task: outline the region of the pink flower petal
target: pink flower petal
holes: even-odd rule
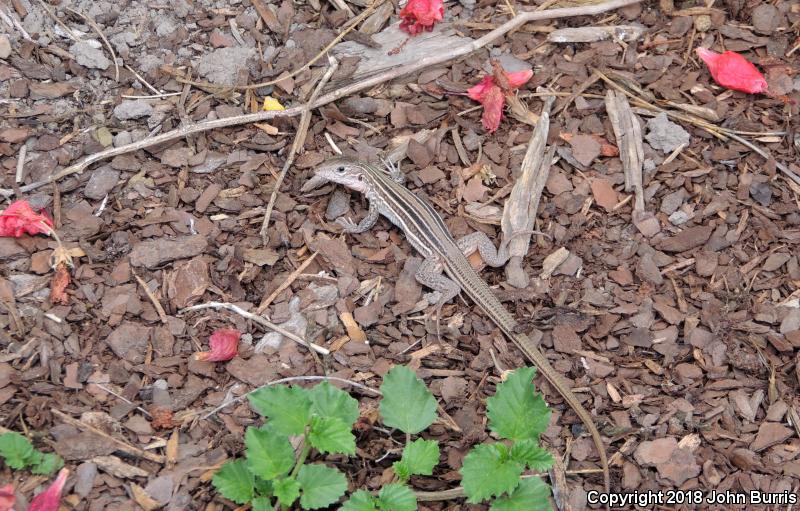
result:
[[[212,333],[209,342],[211,350],[204,352],[199,352],[194,355],[196,360],[205,361],[226,361],[231,359],[237,355],[238,351],[238,346],[241,334],[237,329],[219,329]]]
[[[526,83],[532,78],[533,74],[533,70],[527,69],[529,70],[524,70],[510,73],[506,72],[506,74],[509,84],[513,89],[517,89]]]
[[[467,90],[467,95],[472,99],[476,101],[481,102],[482,98],[491,88],[495,87],[494,80],[492,76],[487,75],[476,85],[472,87]]]
[[[491,133],[497,130],[503,115],[503,110],[505,102],[505,97],[500,87],[494,86],[487,91],[483,96],[481,102],[484,108],[482,119],[482,123],[487,132]]]
[[[443,0],[408,0],[406,6],[400,11],[399,15],[401,19],[400,29],[405,31],[411,35],[416,35],[424,30],[431,31],[435,23],[442,20],[444,11]]]
[[[766,79],[753,64],[737,53],[729,51],[720,54],[705,48],[697,48],[696,51],[698,55],[706,64],[716,83],[726,88],[753,94],[765,92],[768,87]]]
[[[34,497],[28,506],[27,511],[58,511],[60,501],[61,493],[67,478],[69,471],[64,467],[59,473],[55,481],[43,492]]]
[[[8,484],[0,488],[0,511],[12,511],[15,504],[15,492],[13,484]]]
[[[33,235],[42,233],[49,234],[54,222],[45,213],[36,213],[32,208],[29,202],[24,200],[19,200],[12,203],[10,206],[0,213],[0,237],[19,237],[26,233]]]

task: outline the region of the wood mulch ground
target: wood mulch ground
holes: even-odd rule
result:
[[[798,2],[726,0],[710,5],[648,1],[601,15],[530,23],[486,49],[329,104],[314,112],[304,144],[276,197],[265,245],[259,233],[266,207],[297,130],[298,120],[289,118],[208,131],[110,159],[21,196],[52,214],[65,245],[80,248],[65,305],[50,303],[52,239],[42,236],[0,239],[0,426],[29,434],[39,448],[61,454],[71,472],[63,505],[80,510],[133,509],[135,484],[165,509],[233,509],[208,482],[213,467],[242,453],[244,429],[261,419],[242,401],[205,416],[220,404],[277,378],[331,374],[376,388],[392,364],[414,363],[457,428],[437,423],[429,432],[444,448],[434,476],[411,480],[415,490],[437,490],[458,487],[462,458],[473,444],[487,439],[485,403],[502,371],[526,364],[522,356],[472,304],[459,299],[445,306],[443,342],[437,342],[425,290],[412,277],[420,259],[398,230],[383,218],[371,232],[345,237],[333,220],[342,215],[363,219],[367,204],[360,196],[330,186],[306,195],[298,191],[316,165],[332,155],[326,136],[350,153],[369,158],[403,145],[407,186],[429,197],[456,237],[480,230],[498,239],[500,216],[534,128],[507,114],[496,133],[486,134],[475,102],[460,93],[480,81],[494,56],[510,69],[533,68],[534,77],[519,93],[534,114],[542,110],[536,87],[581,95],[556,99],[548,142],[557,149],[537,214],[539,230],[523,266],[530,283],[521,289],[508,285],[502,269],[480,271],[509,309],[537,338],[554,366],[569,379],[608,442],[614,491],[689,489],[797,494],[800,483],[800,291],[800,187],[782,175],[776,162],[800,174]],[[75,39],[35,2],[16,0],[0,7],[0,171],[0,188],[14,189],[20,155],[25,156],[21,185],[37,182],[92,153],[194,122],[249,113],[269,94],[286,106],[304,103],[328,63],[324,58],[302,73],[257,90],[221,90],[185,85],[178,76],[219,84],[258,83],[283,76],[318,53],[364,2],[169,1],[66,1],[46,3]],[[661,107],[684,106],[770,152],[768,161],[743,144],[636,110],[644,137],[643,197],[659,231],[648,238],[634,226],[619,155],[603,98],[610,85],[592,78],[594,68],[614,69]],[[564,458],[569,486],[564,502],[585,509],[587,491],[602,489],[597,453],[578,418],[546,382],[536,379],[554,413],[542,442]],[[738,51],[758,65],[768,79],[771,96],[727,91],[715,85],[693,49],[700,46]],[[353,488],[379,488],[394,446],[384,432],[360,432],[357,456],[344,465]],[[334,352],[320,359],[288,339],[277,343],[262,326],[226,309],[179,312],[187,306],[219,300],[253,311],[292,275],[292,284],[275,295],[263,313],[272,321]],[[506,2],[465,1],[444,6],[459,35],[479,37],[510,18]],[[591,25],[639,25],[638,39],[569,43],[547,42],[553,29]],[[237,358],[225,363],[197,362],[192,354],[207,349],[210,332],[224,326],[244,331]],[[2,466],[0,484],[15,483],[19,510],[48,481]],[[398,20],[391,7],[342,45],[347,49]],[[326,90],[344,85],[357,67],[357,58],[339,52],[340,66]],[[570,253],[548,279],[540,276],[545,258],[564,247]],[[350,312],[370,343],[349,339],[342,319]],[[421,509],[484,509],[456,500],[421,504]],[[355,389],[365,420],[375,420],[374,397]],[[87,424],[125,443],[128,451],[85,428]],[[109,44],[90,25],[67,7],[93,20]]]

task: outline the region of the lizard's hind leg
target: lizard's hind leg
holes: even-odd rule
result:
[[[443,275],[441,263],[435,258],[428,258],[423,261],[415,275],[416,280],[420,283],[440,293],[440,297],[435,306],[437,338],[441,342],[440,328],[441,312],[443,305],[458,295],[461,289],[459,285],[454,281]]]

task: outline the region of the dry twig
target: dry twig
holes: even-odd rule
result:
[[[66,6],[66,10],[67,10],[80,17],[97,33],[105,44],[112,58],[112,62],[114,63],[115,71],[115,81],[119,82],[119,63],[118,65],[116,54],[112,46],[96,22],[79,11],[74,10]]]
[[[334,58],[329,56],[329,66],[312,93],[310,98],[304,110],[301,115],[301,119],[292,145],[283,167],[276,181],[265,212],[260,231],[261,240],[266,247],[268,240],[267,229],[273,208],[276,201],[279,190],[288,171],[294,161],[295,156],[299,150],[304,144],[311,118],[311,110],[310,105],[315,102],[325,84],[328,82],[338,66],[338,62]]]
[[[512,30],[529,22],[569,17],[594,15],[641,2],[641,0],[611,0],[598,4],[541,11],[529,11],[523,12],[480,38],[453,48],[386,71],[345,86],[323,95],[310,105],[303,105],[280,111],[268,111],[220,119],[189,125],[127,145],[108,149],[91,155],[43,180],[29,184],[20,188],[21,192],[26,193],[73,174],[80,173],[95,162],[198,133],[214,129],[264,121],[279,117],[289,117],[300,115],[307,109],[314,109],[355,93],[421,70],[429,68],[471,53],[491,43]],[[0,194],[9,197],[15,193],[11,190],[0,188]]]

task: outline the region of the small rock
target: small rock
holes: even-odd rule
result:
[[[779,27],[783,24],[784,17],[776,7],[768,3],[761,3],[752,10],[752,24],[756,32],[766,35],[770,35]]]
[[[76,62],[82,66],[89,68],[104,70],[113,64],[104,54],[100,48],[96,48],[87,42],[80,41],[69,47],[69,52],[75,56]]]
[[[680,210],[671,214],[668,218],[671,223],[676,226],[682,225],[688,221],[691,217],[684,211]]]
[[[713,231],[713,226],[708,225],[698,226],[685,229],[673,237],[665,239],[660,244],[660,250],[667,252],[683,252],[704,244],[708,241]]]
[[[0,35],[0,59],[6,59],[10,56],[11,52],[11,47],[9,39],[7,35],[3,34],[4,35]]]
[[[641,256],[636,268],[636,275],[640,278],[657,286],[660,286],[664,280],[659,270],[652,257],[646,256]]]
[[[129,321],[125,321],[119,326],[106,338],[105,342],[118,357],[126,360],[132,363],[139,364],[144,362],[146,352],[148,347],[150,334],[150,328]]]
[[[775,271],[781,268],[791,257],[791,255],[787,253],[772,253],[767,259],[764,263],[762,270],[770,272]]]
[[[238,80],[240,72],[245,72],[249,69],[248,61],[256,57],[256,51],[252,48],[232,47],[218,49],[200,58],[197,68],[198,73],[212,83],[220,85],[235,85]]]
[[[93,171],[91,176],[85,187],[84,194],[86,198],[97,200],[101,200],[116,186],[119,181],[120,176],[120,172],[108,166],[103,166]]]
[[[633,456],[640,465],[648,466],[652,466],[665,463],[670,459],[673,453],[678,447],[678,443],[676,439],[671,437],[666,437],[655,440],[642,442],[636,449]]]
[[[667,215],[670,215],[676,211],[682,204],[686,196],[685,189],[681,188],[678,190],[663,197],[660,208],[660,211]]]
[[[567,325],[557,325],[552,332],[553,346],[556,351],[565,353],[572,354],[582,348],[580,339],[575,331]]]
[[[438,167],[434,166],[427,166],[421,170],[420,169],[419,176],[424,184],[429,184],[445,179],[446,175]],[[412,146],[409,144],[409,148]]]
[[[750,186],[750,193],[751,197],[765,207],[768,207],[771,203],[772,193],[772,189],[768,183],[753,182]]]
[[[602,148],[600,143],[593,137],[588,135],[577,135],[568,140],[572,149],[572,155],[578,162],[585,166],[589,166],[600,153]]]
[[[755,439],[749,448],[757,452],[785,441],[793,435],[793,430],[779,423],[771,422],[764,422],[761,425]]]
[[[619,200],[617,193],[613,188],[607,179],[599,178],[591,180],[591,188],[595,201],[608,212],[613,211],[613,208],[618,204]]]
[[[128,120],[146,117],[149,117],[154,111],[153,107],[146,100],[124,100],[114,108],[114,113],[115,117],[121,120]]]
[[[175,239],[167,239],[163,238],[140,242],[134,245],[130,255],[130,261],[133,266],[143,266],[149,268],[153,268],[167,262],[196,256],[202,253],[206,248],[208,244],[206,237],[202,235],[196,235],[192,236],[187,236]]]
[[[0,129],[0,141],[10,143],[17,143],[22,142],[26,140],[32,135],[32,131],[27,128],[18,128],[10,127],[8,128]]]
[[[76,468],[76,479],[73,491],[82,498],[86,498],[93,488],[95,478],[97,474],[97,465],[91,462],[84,462]]]
[[[119,147],[127,145],[133,142],[132,137],[130,131],[122,131],[115,135],[113,139],[113,144],[115,147]]]
[[[647,125],[648,133],[645,138],[651,147],[664,153],[670,153],[678,147],[684,144],[688,144],[690,140],[690,134],[679,125],[670,121],[665,113],[662,113],[648,121]]]

